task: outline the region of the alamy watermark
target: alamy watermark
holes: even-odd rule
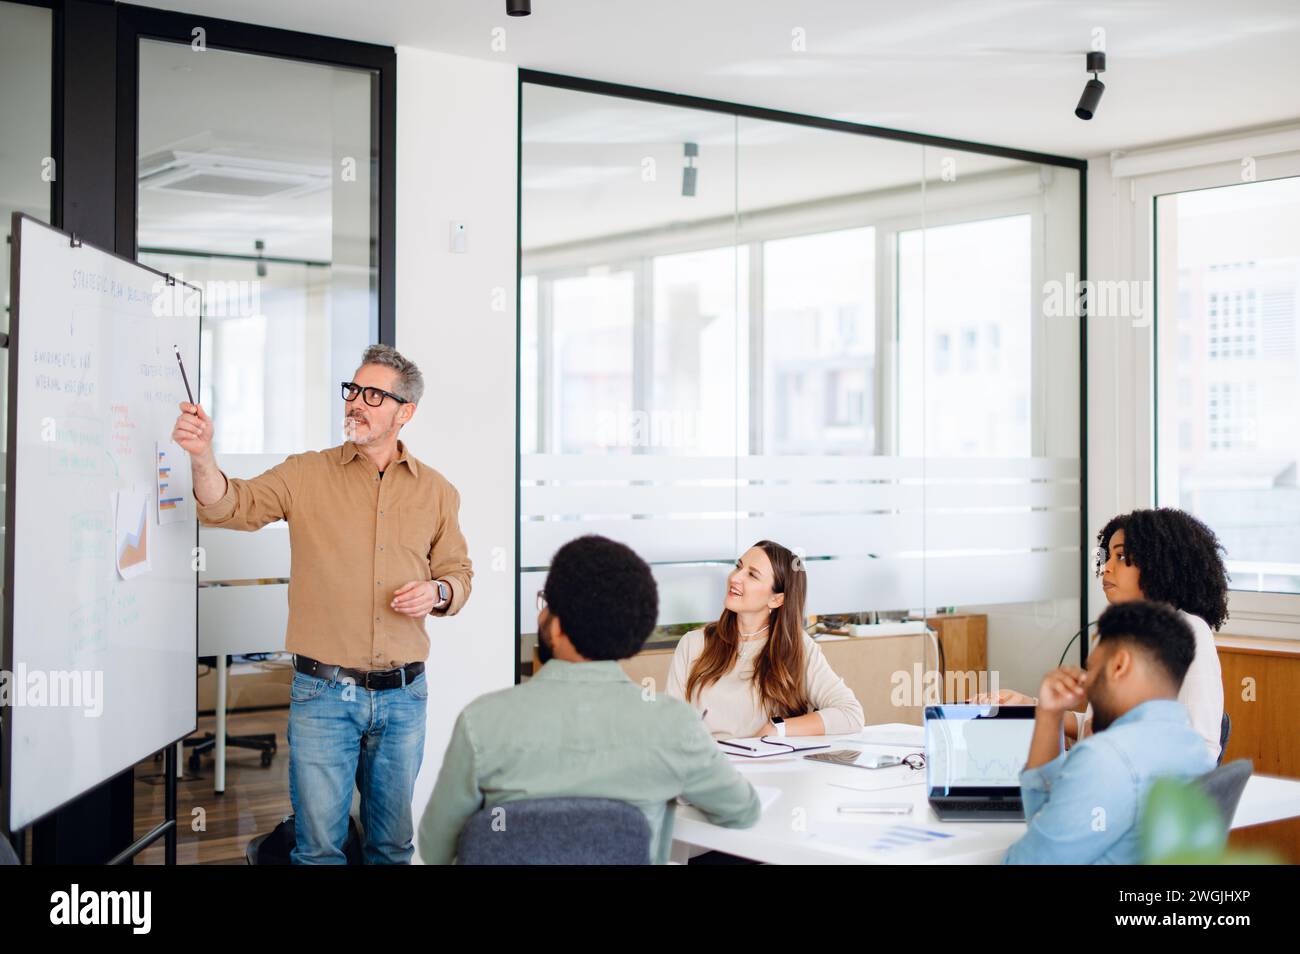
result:
[[[620,406],[614,409],[598,411],[595,416],[596,443],[602,447],[633,447],[688,448],[698,446],[702,443],[704,414],[699,411],[654,410],[648,411]]]
[[[154,316],[162,318],[183,317],[199,317],[199,310],[202,305],[203,317],[211,318],[226,317],[256,317],[263,314],[260,302],[261,280],[208,281],[197,284],[202,291],[202,297],[193,294],[191,285],[186,284],[183,275],[179,273],[167,279],[161,278],[154,283],[152,308]]]
[[[103,710],[103,670],[58,670],[52,671],[30,670],[20,661],[14,670],[0,670],[0,706],[43,708],[81,708],[86,718],[99,718]]]
[[[1122,318],[1130,320],[1135,328],[1150,326],[1153,313],[1154,285],[1150,280],[1077,280],[1074,273],[1067,273],[1064,282],[1055,279],[1045,282],[1043,288],[1043,312],[1046,317]]]
[[[926,705],[940,705],[947,699],[958,700],[970,700],[979,697],[995,698],[999,688],[999,680],[997,671],[963,671],[949,670],[942,673],[932,669],[927,670],[917,661],[911,670],[898,670],[892,673],[890,699],[891,705],[898,708],[909,708]]]

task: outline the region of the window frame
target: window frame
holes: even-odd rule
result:
[[[1132,247],[1143,254],[1134,257],[1131,279],[1150,282],[1153,293],[1157,288],[1158,233],[1156,203],[1160,196],[1284,178],[1300,177],[1300,152],[1254,157],[1255,179],[1243,180],[1241,159],[1132,177],[1129,195],[1133,204]],[[1171,335],[1168,343],[1162,342],[1158,294],[1152,294],[1151,334],[1135,337],[1135,366],[1138,372],[1135,393],[1136,438],[1134,442],[1137,498],[1146,506],[1160,506],[1159,402],[1159,366],[1167,349],[1177,361],[1177,335]],[[1300,640],[1300,594],[1229,590],[1229,617],[1219,632],[1224,635]]]

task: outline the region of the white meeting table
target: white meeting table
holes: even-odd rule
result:
[[[679,805],[673,831],[673,860],[681,862],[704,850],[715,850],[761,862],[781,864],[999,864],[1009,846],[1025,832],[1024,822],[939,822],[928,802],[925,771],[902,766],[872,770],[809,760],[798,754],[758,759],[728,758],[758,790],[765,804],[761,819],[750,829],[730,829],[710,824],[695,807]],[[1267,776],[1251,776],[1230,827],[1239,828],[1300,816],[1300,781]],[[824,737],[831,747],[900,755],[923,750],[921,726],[890,724],[867,727],[855,735]],[[844,814],[836,810],[843,803],[911,803],[911,814]],[[915,744],[871,745],[871,739]]]

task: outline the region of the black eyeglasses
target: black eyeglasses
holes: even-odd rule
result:
[[[381,405],[385,397],[391,398],[399,404],[410,403],[406,400],[391,392],[373,387],[362,387],[351,382],[341,382],[341,393],[344,400],[348,402],[354,401],[360,392],[364,401],[368,406],[377,407]]]

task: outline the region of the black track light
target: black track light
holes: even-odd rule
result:
[[[531,4],[530,0],[506,0],[506,10],[508,15],[514,17],[527,16],[531,14]]]
[[[681,194],[686,197],[693,197],[696,193],[698,170],[693,163],[699,152],[698,144],[693,142],[684,142],[684,154],[686,161],[686,165],[683,170],[682,190]]]
[[[1104,85],[1097,77],[1097,73],[1105,71],[1106,67],[1106,54],[1101,51],[1092,51],[1087,53],[1086,70],[1093,73],[1093,78],[1087,82],[1075,111],[1075,115],[1082,120],[1090,120],[1094,117],[1105,89]]]

